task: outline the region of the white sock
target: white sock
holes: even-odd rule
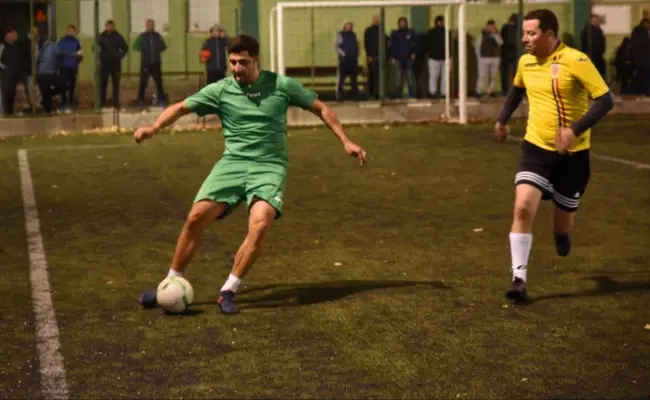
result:
[[[513,278],[519,278],[526,281],[527,268],[529,255],[532,245],[532,233],[509,233],[510,244],[512,265],[512,270]]]
[[[231,291],[234,293],[236,293],[238,289],[241,282],[241,279],[231,273],[225,283],[221,289],[222,293],[224,291]]]
[[[176,271],[171,268],[170,268],[168,273],[167,276],[168,277],[175,277],[173,276],[182,277],[183,275],[183,274]]]

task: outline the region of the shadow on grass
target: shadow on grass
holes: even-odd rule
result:
[[[533,297],[524,302],[517,302],[516,305],[530,305],[542,301],[558,299],[566,299],[601,296],[620,292],[643,291],[650,291],[650,282],[631,282],[625,283],[617,281],[608,276],[596,276],[592,277],[584,278],[584,280],[593,280],[596,284],[596,288],[580,292],[572,293],[562,293],[550,294],[537,297]]]
[[[425,287],[444,290],[450,290],[454,288],[438,281],[369,281],[351,280],[349,281],[340,281],[276,285],[268,285],[251,288],[243,292],[238,302],[242,308],[264,308],[304,306],[321,303],[336,301],[355,294],[374,290],[409,287]],[[215,304],[217,302],[200,302],[195,305]],[[254,294],[266,291],[270,292],[259,295]]]

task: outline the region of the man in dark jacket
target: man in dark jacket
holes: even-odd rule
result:
[[[344,98],[343,93],[344,83],[347,77],[350,77],[351,91],[351,99],[356,100],[358,95],[358,84],[357,80],[358,76],[359,43],[356,34],[353,30],[353,24],[349,21],[345,21],[343,25],[343,29],[337,33],[334,45],[334,49],[338,56],[338,67],[336,93],[336,97],[340,102]]]
[[[207,84],[213,83],[225,78],[227,67],[227,60],[226,49],[229,39],[226,33],[223,29],[220,24],[214,24],[210,30],[210,37],[204,43],[201,50],[202,50],[201,60],[206,66]]]
[[[590,24],[586,26],[581,33],[581,48],[584,53],[588,55],[603,78],[606,80],[606,62],[604,56],[606,48],[606,38],[601,26],[601,21],[600,17],[596,15],[591,16]]]
[[[4,36],[2,41],[0,41],[0,116],[8,116],[14,114],[14,105],[16,90],[16,85],[22,74],[21,51],[16,43],[17,39],[17,33],[15,29],[8,27],[4,29]]]
[[[631,44],[632,58],[636,69],[635,86],[639,95],[650,96],[650,19],[644,18],[639,25],[634,28],[631,38]]]
[[[415,99],[417,90],[415,77],[413,69],[413,61],[418,49],[417,36],[413,30],[408,27],[408,20],[404,17],[398,18],[398,29],[391,32],[389,48],[389,52],[392,62],[396,69],[395,98],[401,98],[403,90],[403,79],[405,74],[407,78],[409,97]]]
[[[372,16],[372,24],[364,30],[364,49],[366,54],[367,76],[367,86],[369,99],[379,99],[379,45],[380,23],[380,19],[378,15]]]
[[[77,33],[75,25],[69,25],[64,36],[58,41],[57,46],[58,55],[60,64],[59,69],[60,78],[65,87],[65,97],[67,100],[67,104],[61,104],[62,111],[66,111],[74,109],[74,96],[77,80],[79,64],[83,57],[83,50],[79,41],[76,36]]]
[[[517,50],[517,43],[521,39],[517,37],[517,27],[518,15],[514,13],[509,18],[508,22],[502,26],[500,34],[503,41],[501,49],[500,69],[501,87],[502,94],[506,96],[509,90],[515,75],[518,57]]]
[[[446,46],[450,46],[450,43],[445,44],[445,23],[443,15],[438,15],[435,19],[433,27],[427,32],[426,43],[428,58],[428,71],[429,77],[428,92],[431,97],[445,96],[447,91],[444,72],[445,70],[445,58]],[[440,79],[440,89],[438,92],[438,82]],[[449,39],[451,40],[451,34]]]
[[[152,77],[156,86],[157,94],[160,107],[166,107],[166,95],[163,87],[161,61],[161,54],[165,51],[167,47],[163,38],[159,33],[155,31],[155,24],[153,19],[146,20],[146,31],[140,34],[135,43],[135,49],[141,51],[141,61],[140,78],[138,96],[138,104],[140,107],[144,106],[144,101],[145,91],[148,84],[149,77]]]
[[[503,44],[503,40],[500,35],[494,20],[490,19],[487,22],[485,27],[477,37],[475,46],[478,63],[478,75],[475,92],[475,96],[479,98],[483,95],[486,84],[485,80],[488,79],[487,88],[487,94],[490,96],[495,96],[495,92],[497,73],[500,65],[501,47]]]
[[[128,47],[124,38],[115,28],[115,22],[110,20],[105,23],[105,30],[100,35],[99,39],[101,68],[100,69],[100,101],[103,108],[106,103],[106,92],[109,76],[111,79],[114,108],[120,108],[119,96],[121,71],[121,62],[128,51]]]

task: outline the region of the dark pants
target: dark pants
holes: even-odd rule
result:
[[[14,106],[16,91],[17,81],[15,77],[9,76],[4,76],[0,75],[0,115],[12,115],[14,112]]]
[[[42,105],[46,113],[49,113],[53,111],[53,96],[60,94],[61,96],[61,106],[67,103],[67,90],[65,81],[60,75],[51,75],[38,75],[36,79],[41,93]]]
[[[226,71],[222,69],[212,70],[208,69],[206,70],[207,80],[207,84],[215,83],[216,82],[224,78],[225,78]]]
[[[356,58],[352,59],[344,59],[339,60],[337,79],[336,96],[337,100],[341,100],[345,97],[343,94],[345,81],[348,76],[350,78],[351,90],[351,99],[357,99],[358,95],[358,62]]]
[[[68,68],[60,67],[60,75],[63,82],[65,86],[65,95],[67,99],[68,104],[63,104],[72,106],[75,102],[74,97],[77,81],[78,68]]]
[[[504,59],[502,58],[500,62],[500,66],[501,86],[503,95],[507,95],[508,92],[512,84],[516,72],[517,60],[512,60]]]
[[[115,108],[119,108],[120,104],[119,99],[120,86],[121,68],[119,64],[109,63],[103,62],[100,71],[100,103],[103,108],[106,104],[106,92],[109,78],[110,76],[112,87],[112,94],[113,104]]]
[[[401,98],[403,93],[403,81],[405,76],[406,76],[408,87],[408,93],[410,98],[415,98],[417,93],[417,85],[413,68],[413,64],[411,60],[406,60],[404,61],[397,61],[396,68],[396,72],[395,91],[394,96],[397,98]]]
[[[161,63],[154,63],[156,64],[145,65],[141,66],[139,87],[138,96],[138,100],[140,103],[144,102],[145,92],[150,77],[152,78],[155,84],[159,102],[166,102],[166,96],[163,85],[162,78]]]
[[[636,66],[636,74],[634,82],[634,85],[637,90],[636,93],[640,95],[650,96],[650,66]]]
[[[379,63],[377,58],[373,58],[372,60],[370,59],[367,60],[367,67],[368,71],[367,82],[368,96],[375,99],[379,98]]]

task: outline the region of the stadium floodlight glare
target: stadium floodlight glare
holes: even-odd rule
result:
[[[321,1],[279,2],[272,8],[269,18],[270,40],[270,66],[272,71],[282,74],[286,73],[284,39],[285,9],[312,8],[339,8],[346,7],[350,8],[375,7],[422,6],[445,5],[445,21],[449,22],[451,6],[458,5],[458,45],[459,49],[458,62],[459,74],[458,123],[467,124],[467,58],[466,15],[466,0],[360,0],[354,1],[342,0],[340,1]],[[444,76],[446,91],[445,99],[446,117],[450,118],[451,100],[450,96],[451,86],[451,58],[449,46],[445,46],[445,72]],[[445,22],[445,39],[448,44],[450,35],[449,24]]]

